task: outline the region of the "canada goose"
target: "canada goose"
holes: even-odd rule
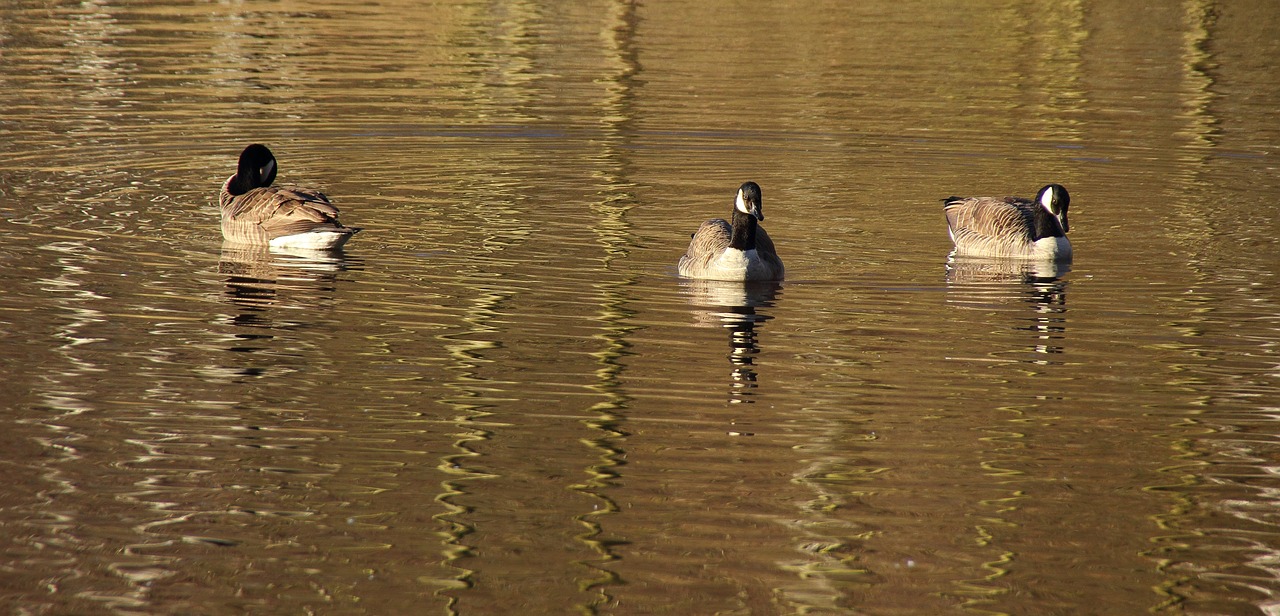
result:
[[[763,220],[761,188],[755,183],[749,181],[741,185],[737,193],[731,223],[721,219],[713,219],[703,222],[694,234],[685,254],[679,260],[678,271],[681,276],[703,279],[739,281],[781,280],[784,275],[784,268],[767,233],[757,222]]]
[[[1069,231],[1068,217],[1069,195],[1063,185],[1049,184],[1041,189],[1034,200],[1015,197],[949,197],[943,200],[949,233],[955,245],[955,254],[970,256],[1011,257],[1064,260],[1072,258],[1072,247],[1065,234]]]
[[[309,188],[271,186],[277,171],[276,159],[266,145],[252,144],[245,148],[239,158],[237,172],[224,183],[220,193],[221,226],[225,240],[233,243],[265,245],[276,248],[293,248],[328,250],[339,248],[361,228],[343,226],[338,220],[339,211],[324,194]]]

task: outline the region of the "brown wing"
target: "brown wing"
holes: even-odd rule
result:
[[[982,243],[1023,244],[1033,242],[1034,216],[1034,202],[1014,197],[998,198],[985,197],[953,198],[946,200],[944,209],[949,227],[958,248]]]
[[[707,268],[710,262],[720,255],[730,245],[732,236],[732,227],[725,219],[711,219],[702,223],[693,235],[685,254],[679,259],[678,270],[681,275],[696,275]]]
[[[343,228],[337,218],[339,211],[323,193],[310,189],[295,187],[265,187],[251,190],[244,194],[234,197],[224,191],[222,195],[222,215],[224,234],[233,239],[254,239],[269,241],[276,238],[310,231],[320,228]]]

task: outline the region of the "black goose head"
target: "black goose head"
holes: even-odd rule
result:
[[[239,158],[237,172],[230,181],[228,187],[229,192],[234,195],[241,195],[253,189],[270,186],[276,177],[277,169],[276,160],[272,153],[266,146],[259,144],[252,144],[244,149]]]
[[[1036,200],[1041,207],[1055,218],[1063,234],[1069,232],[1068,211],[1070,198],[1066,188],[1058,184],[1050,184],[1045,186],[1038,192]]]

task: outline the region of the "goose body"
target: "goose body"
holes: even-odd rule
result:
[[[219,198],[222,230],[225,239],[232,243],[297,249],[330,250],[339,248],[361,229],[342,225],[338,220],[339,211],[324,194],[314,189],[289,186],[272,186],[277,170],[276,160],[269,149],[258,143],[247,147],[240,155],[237,172],[223,183]]]
[[[713,219],[703,222],[693,235],[686,252],[678,261],[678,273],[682,276],[701,279],[733,281],[770,281],[783,279],[784,267],[769,236],[757,222],[763,220],[762,197],[759,186],[753,182],[746,182],[738,190],[731,220]]]
[[[1069,196],[1065,188],[1057,184],[1050,184],[1041,189],[1034,200],[1016,197],[950,197],[943,200],[949,233],[954,243],[956,255],[1037,259],[1069,260],[1072,256],[1072,247],[1067,237]]]

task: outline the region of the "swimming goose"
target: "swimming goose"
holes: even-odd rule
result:
[[[237,172],[224,183],[220,193],[221,225],[224,238],[233,243],[265,245],[275,248],[292,248],[327,250],[339,248],[361,229],[342,225],[337,218],[339,212],[324,194],[309,188],[271,186],[277,171],[276,159],[266,145],[252,144],[245,148],[239,158]]]
[[[767,233],[757,222],[763,220],[761,188],[755,183],[748,181],[739,187],[730,223],[722,219],[713,219],[703,222],[694,234],[685,254],[679,260],[678,271],[681,276],[701,279],[739,281],[782,280],[784,275],[784,268]]]
[[[1015,197],[950,197],[943,200],[950,235],[955,245],[955,254],[971,256],[1008,257],[1065,260],[1072,258],[1072,247],[1065,234],[1069,231],[1068,217],[1069,195],[1063,185],[1049,184],[1041,189],[1034,200]]]

